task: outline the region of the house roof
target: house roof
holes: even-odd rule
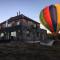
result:
[[[39,24],[41,23],[37,22],[30,18],[22,14],[17,16],[12,17],[5,21],[0,24],[2,24],[6,22],[7,20],[9,22],[20,19],[24,19],[32,21]]]

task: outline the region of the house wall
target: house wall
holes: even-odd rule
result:
[[[48,40],[47,39],[47,32],[43,30],[39,32],[36,31],[36,29],[28,29],[28,27],[26,28],[25,29],[23,25],[22,29],[17,29],[10,32],[7,32],[7,30],[5,35],[5,31],[4,33],[3,31],[5,39],[7,35],[7,38],[11,36],[13,36],[17,38],[17,40],[24,42],[31,41],[41,41],[39,40],[44,41]],[[13,28],[13,27],[12,26],[12,28]],[[24,28],[24,29],[23,30],[23,28]]]

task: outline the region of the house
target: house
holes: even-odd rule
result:
[[[0,41],[2,36],[3,37],[5,38],[3,39],[11,39],[11,37],[14,37],[14,40],[18,41],[27,42],[34,41],[32,42],[37,41],[35,42],[39,41],[37,42],[41,41],[39,40],[43,41],[47,40],[47,31],[40,28],[40,23],[37,22],[28,17],[24,16],[26,15],[20,14],[19,15],[12,17],[5,21],[1,23],[0,24]]]

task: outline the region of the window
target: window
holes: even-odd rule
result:
[[[21,32],[19,29],[18,32]]]
[[[43,41],[45,37],[43,34],[42,37]]]
[[[8,27],[11,27],[12,26],[11,22],[9,25],[8,23]]]
[[[36,24],[36,27],[39,28],[40,28],[40,24]]]
[[[33,23],[30,21],[28,21],[28,25],[32,25]]]
[[[21,23],[18,21],[17,24],[18,25]]]
[[[30,32],[28,31],[26,31],[28,37],[29,35],[30,37]]]
[[[29,34],[29,31],[25,32],[28,34]]]
[[[34,28],[36,28],[36,24],[34,24]]]
[[[4,35],[4,33],[1,33],[1,37],[5,36]]]
[[[28,20],[22,19],[23,23],[22,21],[23,25],[27,25],[27,21]]]
[[[6,24],[4,22],[3,27],[6,27]]]
[[[37,32],[37,37],[39,37],[39,32]]]
[[[0,28],[1,30],[1,25]]]
[[[14,21],[11,22],[12,26],[16,26],[16,22]]]
[[[11,36],[12,36],[16,37],[16,31],[12,32],[11,31]]]
[[[8,21],[6,21],[6,27],[8,27]]]

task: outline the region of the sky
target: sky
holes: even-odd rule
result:
[[[10,18],[11,17],[16,16],[18,11],[20,11],[20,13],[25,15],[25,16],[29,17],[34,20],[40,23],[41,28],[46,29],[40,22],[39,16],[40,14],[40,12],[43,8],[52,4],[60,3],[60,0],[0,0],[0,23]],[[49,32],[48,29],[47,31]]]

